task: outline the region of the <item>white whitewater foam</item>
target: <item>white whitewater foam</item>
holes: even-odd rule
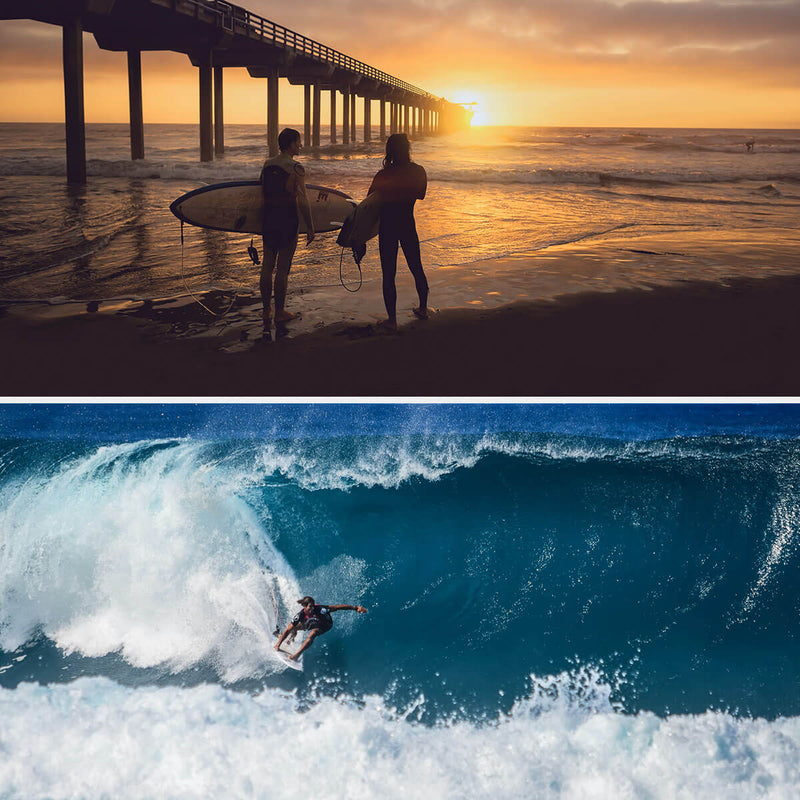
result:
[[[740,719],[718,712],[662,719],[648,712],[629,716],[614,710],[598,677],[587,673],[533,680],[538,689],[516,703],[509,714],[483,725],[462,721],[427,728],[390,709],[376,696],[360,701],[324,698],[300,714],[295,696],[269,689],[253,697],[212,684],[191,688],[124,688],[104,678],[84,678],[67,685],[42,686],[25,683],[14,690],[0,689],[0,795],[4,798],[209,798],[272,798],[286,795],[287,781],[308,800],[388,798],[436,800],[448,798],[540,798],[544,800],[618,800],[623,797],[656,800],[745,800],[795,797],[800,780],[800,718]],[[579,698],[573,687],[576,680],[590,690]]]
[[[263,446],[260,453],[261,468],[266,475],[280,475],[308,490],[334,489],[346,490],[356,486],[394,488],[415,478],[431,481],[435,481],[460,467],[472,467],[480,458],[480,453],[476,451],[473,444],[458,437],[434,436],[423,440],[418,437],[395,437],[378,441],[371,439],[360,442],[351,450],[343,451],[331,440],[313,449],[302,443],[288,448],[284,444],[270,443]]]
[[[271,648],[271,633],[276,624],[273,597],[285,608],[292,608],[299,591],[292,570],[268,539],[253,511],[228,485],[223,471],[212,470],[199,456],[203,449],[192,443],[149,443],[103,446],[90,455],[67,462],[50,475],[32,475],[22,483],[4,486],[0,495],[0,529],[4,534],[0,551],[0,648],[12,652],[39,631],[65,651],[92,657],[118,652],[132,665],[181,671],[202,663],[212,665],[224,680],[231,681],[283,668]]]

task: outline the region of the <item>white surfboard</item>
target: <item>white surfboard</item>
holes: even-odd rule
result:
[[[293,660],[288,657],[294,653],[283,648],[275,652],[277,655],[284,664],[293,669],[298,671],[302,671],[303,667],[300,660]]]
[[[382,200],[378,192],[373,192],[355,206],[345,229],[339,235],[337,243],[344,247],[351,247],[364,244],[371,239],[378,235]]]
[[[180,197],[171,203],[170,208],[173,214],[184,222],[200,227],[237,233],[260,234],[262,230],[263,198],[260,181],[238,181],[203,186]],[[333,231],[341,227],[356,205],[355,201],[346,194],[337,190],[310,184],[306,186],[315,232]],[[305,225],[301,217],[299,232],[305,233]]]

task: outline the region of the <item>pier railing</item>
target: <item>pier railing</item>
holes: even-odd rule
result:
[[[381,83],[430,101],[438,101],[438,98],[421,89],[277,23],[222,0],[149,0],[154,3],[198,19],[208,19],[208,15],[214,18],[218,27],[227,32],[258,40],[334,66],[355,74]]]

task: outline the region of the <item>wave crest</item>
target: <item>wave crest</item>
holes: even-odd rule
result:
[[[288,607],[297,596],[297,584],[289,565],[267,539],[253,511],[197,461],[198,449],[189,443],[147,443],[105,446],[86,456],[70,460],[48,474],[42,471],[21,482],[6,485],[0,494],[0,525],[5,533],[0,553],[0,648],[12,652],[40,632],[66,652],[95,658],[116,652],[137,668],[159,667],[176,673],[202,664],[210,665],[224,680],[233,681],[280,668],[271,648],[271,633],[276,624],[276,608]]]

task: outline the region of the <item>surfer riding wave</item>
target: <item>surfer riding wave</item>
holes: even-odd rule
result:
[[[274,647],[276,651],[280,651],[282,643],[286,640],[291,643],[299,630],[308,630],[308,635],[303,643],[295,653],[287,656],[291,660],[297,660],[302,653],[310,647],[316,637],[329,631],[333,627],[332,612],[344,610],[353,610],[360,614],[367,613],[367,609],[363,606],[343,605],[320,605],[315,603],[314,598],[306,596],[298,601],[302,608],[282,633]]]

